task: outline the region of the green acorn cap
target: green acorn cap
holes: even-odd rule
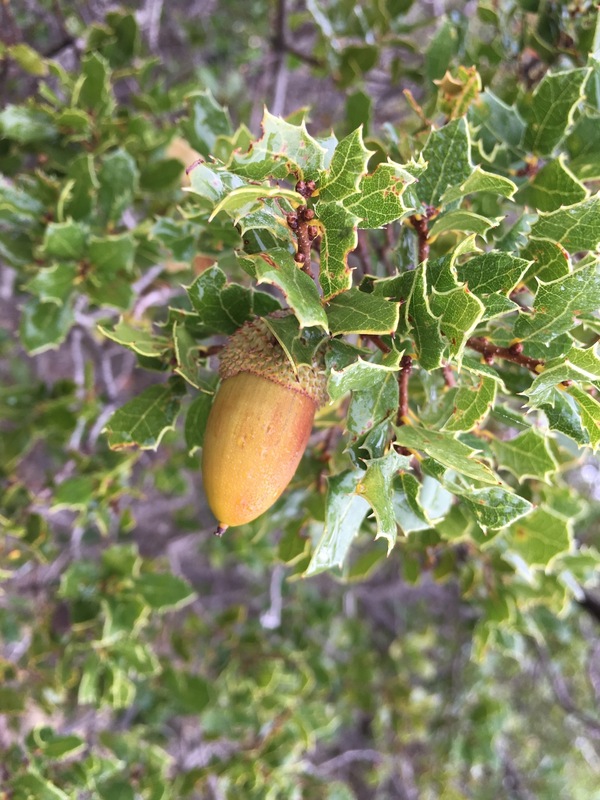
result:
[[[249,373],[266,379],[288,389],[310,397],[318,408],[328,400],[326,375],[321,364],[314,362],[312,366],[307,364],[293,365],[278,341],[261,317],[246,323],[232,334],[220,354],[219,372],[221,379],[225,380],[241,373]]]

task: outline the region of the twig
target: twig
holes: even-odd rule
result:
[[[456,386],[456,380],[451,366],[448,362],[443,365],[442,371],[445,383],[448,388],[452,388]]]
[[[378,335],[368,334],[363,337],[367,339],[377,346],[379,350],[386,354],[391,352],[392,348],[387,345]]]
[[[410,217],[410,221],[416,232],[418,237],[418,256],[417,263],[420,264],[427,260],[429,253],[429,240],[428,242],[429,230],[428,221],[431,215],[432,214],[422,215],[418,214]]]
[[[408,388],[409,380],[412,369],[412,358],[408,355],[404,355],[401,360],[400,371],[398,378],[399,388],[399,404],[397,420],[397,424],[400,426],[404,424],[408,415],[409,406],[408,399]]]
[[[522,343],[518,342],[508,347],[501,347],[494,344],[484,337],[472,337],[467,340],[467,346],[483,355],[486,362],[491,365],[496,357],[507,360],[525,367],[538,375],[541,369],[544,365],[544,361],[527,356],[523,354],[523,347]]]
[[[319,234],[319,229],[313,222],[315,215],[314,210],[305,205],[299,206],[296,211],[287,215],[286,220],[288,225],[295,235],[297,240],[297,251],[294,258],[301,268],[305,272],[314,280],[317,280],[311,265],[311,254],[312,244]],[[311,197],[316,188],[315,182],[311,180],[306,182],[301,180],[297,183],[295,188],[297,192],[307,199]]]

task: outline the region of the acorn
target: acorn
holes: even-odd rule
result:
[[[326,401],[326,377],[319,363],[294,366],[262,318],[246,323],[232,335],[221,352],[219,371],[221,381],[208,418],[204,439],[202,462],[203,482],[208,503],[219,523],[216,533],[220,536],[228,527],[245,524],[255,519],[275,503],[292,479],[309,440],[316,411]]]

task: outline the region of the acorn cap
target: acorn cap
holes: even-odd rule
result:
[[[220,354],[219,373],[222,381],[244,372],[253,374],[311,398],[318,408],[328,400],[326,375],[319,363],[293,365],[278,341],[261,317],[246,323],[232,334]]]

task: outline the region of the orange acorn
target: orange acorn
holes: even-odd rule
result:
[[[227,527],[245,524],[255,519],[274,504],[292,479],[309,439],[316,411],[326,398],[326,376],[317,365],[293,365],[263,319],[257,319],[244,325],[234,333],[221,353],[219,372],[222,380],[210,412],[205,433],[202,460],[203,482],[209,505],[219,523],[217,533],[222,534]]]

